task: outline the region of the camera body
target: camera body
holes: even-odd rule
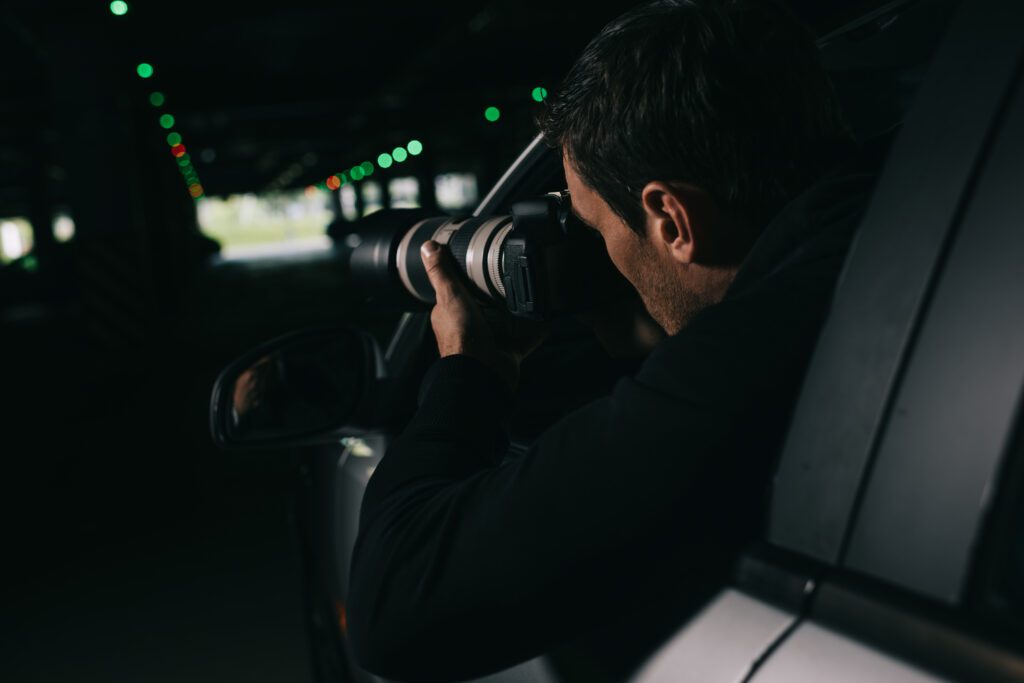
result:
[[[434,294],[419,253],[421,245],[429,239],[447,247],[469,286],[485,304],[505,306],[511,315],[536,320],[547,320],[581,308],[588,289],[580,264],[602,257],[607,260],[603,247],[572,213],[569,192],[561,191],[513,204],[510,215],[487,217],[422,217],[409,227],[395,229],[393,219],[367,236],[351,255],[350,267],[354,281],[379,294],[388,289],[387,298],[407,308],[434,302]]]

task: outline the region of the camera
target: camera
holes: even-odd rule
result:
[[[387,290],[389,298],[412,306],[434,303],[434,293],[420,256],[420,248],[427,240],[433,240],[449,250],[462,273],[465,281],[484,303],[505,306],[512,315],[537,320],[544,320],[585,309],[593,300],[595,280],[612,267],[599,237],[572,215],[569,191],[561,191],[513,204],[510,215],[486,217],[425,217],[395,229],[395,211],[378,224],[351,253],[350,268],[354,282],[378,293]]]

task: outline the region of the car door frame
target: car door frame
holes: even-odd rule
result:
[[[1011,386],[991,402],[1000,419],[986,423],[992,431],[985,455],[965,464],[971,476],[950,477],[940,470],[956,454],[928,440],[937,420],[957,415],[925,390],[931,380],[938,395],[947,395],[975,368],[983,378],[951,402],[977,399],[993,376],[991,356],[974,352],[971,366],[933,378],[939,362],[949,364],[971,330],[954,332],[959,321],[972,317],[971,305],[995,294],[995,284],[965,300],[970,265],[985,261],[978,248],[983,232],[990,258],[1001,227],[973,217],[973,200],[1001,178],[987,178],[993,164],[1007,165],[998,148],[1005,135],[1023,136],[1024,87],[1021,83],[1022,44],[1012,27],[1022,25],[1024,8],[1006,0],[962,3],[891,153],[838,286],[833,307],[806,378],[775,479],[766,545],[751,553],[739,567],[736,586],[773,604],[787,603],[797,618],[745,680],[772,681],[783,660],[806,662],[810,676],[818,628],[858,656],[893,659],[909,680],[933,680],[932,674],[958,680],[1024,680],[1024,654],[965,613],[963,600],[975,551],[984,532],[983,521],[1011,439],[1018,432],[1021,359],[1010,353]],[[953,533],[936,533],[924,515],[907,519],[907,489],[932,512],[953,494],[964,523]],[[1021,283],[1002,272],[995,279],[1012,296],[1021,294]],[[912,555],[927,547],[933,566],[915,565]],[[976,324],[993,324],[984,311],[972,311]],[[949,98],[949,92],[972,92],[972,98]],[[913,486],[921,472],[931,472],[924,485]],[[914,178],[914,195],[906,192],[909,178]],[[1019,337],[1019,319],[1012,319],[1013,333]],[[910,413],[917,416],[909,428],[903,424]],[[944,554],[934,551],[942,545],[954,551]],[[885,528],[895,518],[899,529]],[[802,597],[793,589],[804,584]]]

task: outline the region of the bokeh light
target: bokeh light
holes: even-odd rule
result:
[[[180,134],[176,132],[171,132],[166,138],[168,145],[172,146],[176,145],[181,144],[182,138]]]
[[[171,151],[174,156],[180,158],[186,153],[186,147],[182,144],[179,144],[172,146]]]
[[[541,87],[535,87],[532,92],[532,97],[534,101],[538,102],[542,102],[548,97],[548,92],[545,88]]]
[[[496,122],[500,117],[500,111],[497,107],[491,106],[486,109],[484,115],[487,121],[492,122]]]
[[[383,153],[378,156],[377,160],[377,164],[381,169],[386,169],[392,166],[393,162],[392,156],[386,153]]]
[[[359,166],[363,172],[364,176],[371,176],[374,171],[374,166],[370,161],[365,161]]]
[[[149,100],[152,106],[157,107],[161,107],[165,102],[165,97],[163,93],[158,91],[152,92],[149,97]]]
[[[357,181],[361,180],[364,176],[363,170],[358,166],[351,168],[350,171],[350,175],[353,181]]]
[[[153,66],[147,63],[139,63],[136,70],[139,76],[144,79],[147,79],[153,76],[154,72]]]
[[[123,0],[115,0],[109,4],[111,13],[117,16],[122,16],[127,13],[129,8],[128,3]]]
[[[189,191],[190,195],[194,198],[199,198],[204,194],[204,190],[200,184],[196,183],[189,186]]]
[[[332,175],[327,178],[326,183],[327,187],[331,190],[336,190],[340,188],[341,184],[340,178],[336,175]]]
[[[160,116],[159,122],[161,126],[165,129],[169,129],[174,127],[175,121],[174,117],[170,114],[164,114]]]
[[[411,140],[406,147],[410,155],[415,156],[419,155],[423,150],[423,146],[421,142],[417,140]]]
[[[404,162],[408,157],[408,152],[402,147],[396,147],[392,152],[392,156],[394,161],[400,163]]]

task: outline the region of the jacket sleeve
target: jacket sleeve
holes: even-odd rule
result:
[[[728,454],[735,452],[727,423],[736,416],[694,391],[689,396],[655,387],[641,376],[620,380],[612,394],[571,413],[546,431],[523,457],[502,461],[502,415],[509,398],[497,376],[472,358],[455,356],[438,361],[418,412],[381,461],[366,490],[352,567],[348,611],[349,635],[360,663],[370,671],[398,680],[455,680],[484,674],[535,656],[620,608],[649,587],[652,567],[665,568],[667,540],[685,561],[724,541],[721,529],[749,496],[741,480],[762,481],[755,470],[735,467]],[[710,368],[697,368],[693,372],[715,374]]]

